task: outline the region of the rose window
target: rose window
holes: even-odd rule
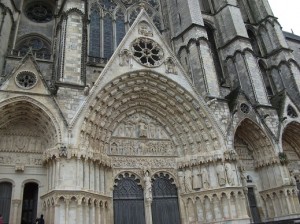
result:
[[[26,14],[29,19],[35,22],[41,23],[42,22],[48,22],[53,19],[53,14],[51,9],[49,6],[42,2],[39,2],[32,4],[27,7]]]
[[[138,62],[144,65],[151,67],[155,66],[159,66],[162,62],[163,54],[164,56],[163,51],[159,45],[154,41],[150,39],[142,38],[144,39],[139,38],[141,39],[136,39],[132,45],[132,49],[134,57]]]
[[[22,88],[29,89],[33,87],[37,82],[37,79],[35,74],[31,72],[25,71],[20,73],[16,76],[16,82],[18,86]]]
[[[247,104],[243,103],[240,105],[240,107],[241,111],[246,114],[248,114],[250,112],[250,108]]]

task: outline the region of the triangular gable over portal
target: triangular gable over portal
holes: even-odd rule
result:
[[[78,115],[73,120],[72,124],[74,124],[84,108],[88,105],[107,84],[116,78],[122,75],[141,71],[155,73],[159,75],[162,79],[165,77],[173,81],[180,86],[181,86],[196,99],[201,102],[202,106],[200,106],[208,109],[209,110],[201,96],[196,91],[189,76],[188,76],[178,60],[173,53],[150,18],[147,14],[145,10],[142,10],[137,18],[121,42],[113,55],[91,89],[90,94],[80,111],[78,111]]]
[[[41,72],[38,65],[33,56],[31,51],[29,51],[15,68],[1,83],[0,89],[6,91],[22,92],[26,92],[36,94],[51,95],[49,88]]]

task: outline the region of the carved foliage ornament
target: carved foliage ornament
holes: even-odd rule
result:
[[[156,67],[162,64],[162,60],[164,55],[163,51],[159,44],[152,40],[147,38],[139,38],[134,41],[133,41],[131,49],[133,53],[134,59],[141,64],[146,66],[149,67]]]

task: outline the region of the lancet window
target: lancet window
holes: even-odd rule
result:
[[[109,59],[112,55],[114,51],[120,43],[125,35],[126,32],[133,23],[143,7],[159,30],[162,30],[162,17],[161,13],[159,0],[99,0],[91,4],[90,13],[89,40],[89,58],[94,60],[99,58]]]

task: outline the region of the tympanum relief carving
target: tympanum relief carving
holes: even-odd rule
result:
[[[24,135],[21,133],[15,134],[5,133],[0,133],[0,151],[7,152],[17,152],[38,153],[42,153],[42,149],[46,148],[45,147],[42,140],[39,136],[31,135],[32,134]]]
[[[169,135],[163,126],[158,122],[148,116],[149,115],[138,113],[140,114],[134,114],[124,119],[117,127],[114,131],[110,143],[110,147],[108,153],[110,155],[140,156],[176,156],[176,152],[172,142],[170,139]]]
[[[282,145],[283,145],[284,152],[286,153],[289,163],[288,162],[288,167],[289,171],[298,170],[300,170],[300,165],[298,151],[296,146],[291,143],[286,142],[288,141],[283,141]]]
[[[25,165],[38,166],[42,166],[43,164],[43,162],[40,155],[36,154],[24,155],[24,153],[1,153],[0,158],[0,165]]]
[[[244,167],[248,169],[254,169],[254,162],[253,149],[252,151],[250,150],[249,149],[250,146],[240,138],[237,135],[235,138],[235,149],[239,157],[239,158],[242,162]]]

